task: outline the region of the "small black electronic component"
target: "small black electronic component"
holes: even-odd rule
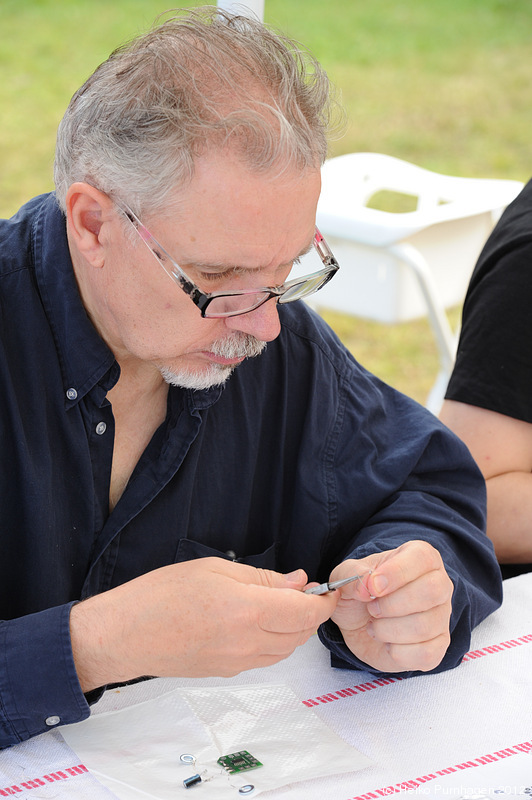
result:
[[[193,786],[202,782],[202,778],[199,774],[195,774],[188,778],[183,780],[183,784],[185,788],[189,788]]]
[[[251,770],[262,766],[264,765],[247,751],[243,750],[219,758],[217,763],[221,765],[228,773],[233,774]]]

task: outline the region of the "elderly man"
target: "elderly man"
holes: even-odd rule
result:
[[[335,665],[404,674],[455,667],[468,647],[471,628],[500,604],[500,579],[490,543],[484,533],[484,483],[463,445],[432,416],[364,371],[321,320],[299,301],[333,277],[338,264],[314,225],[329,110],[327,78],[313,58],[258,23],[205,8],[170,19],[112,55],[74,96],[57,133],[56,194],[36,198],[0,226],[1,392],[0,426],[3,460],[0,488],[3,552],[1,578],[0,744],[5,746],[86,716],[105,685],[146,676],[230,675],[279,661],[318,629]],[[310,249],[320,255],[320,268],[311,275],[293,279],[292,265]],[[322,597],[304,592],[307,584],[356,576],[361,578]]]

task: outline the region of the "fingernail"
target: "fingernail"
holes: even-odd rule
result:
[[[296,582],[300,582],[304,579],[303,576],[303,571],[300,569],[298,569],[283,576],[289,581]]]
[[[372,638],[375,638],[375,635],[373,623],[371,621],[366,624],[366,631],[368,635]]]
[[[370,604],[368,605],[368,609],[371,615],[375,617],[380,617],[382,614],[380,607],[379,601],[377,600],[372,600]]]
[[[376,595],[380,594],[387,588],[388,584],[388,579],[383,575],[372,576],[372,584],[373,590]]]

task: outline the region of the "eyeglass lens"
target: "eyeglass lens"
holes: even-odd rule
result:
[[[334,276],[334,269],[329,273],[324,273],[325,266],[319,254],[314,247],[310,251],[295,263],[287,279],[287,283],[295,283],[277,299],[282,304],[293,302],[311,295],[323,287]],[[224,316],[246,313],[258,307],[272,297],[270,293],[262,292],[250,292],[245,294],[226,295],[212,298],[205,310],[205,317]]]

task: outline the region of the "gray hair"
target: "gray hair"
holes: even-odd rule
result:
[[[211,147],[230,146],[250,169],[264,171],[321,166],[327,154],[327,134],[335,105],[326,73],[316,60],[298,44],[248,17],[232,15],[210,5],[175,15],[113,52],[74,95],[58,130],[54,176],[58,201],[64,211],[67,189],[73,182],[83,181],[130,204],[138,213],[162,211],[174,191],[186,185],[194,173],[194,160]]]

